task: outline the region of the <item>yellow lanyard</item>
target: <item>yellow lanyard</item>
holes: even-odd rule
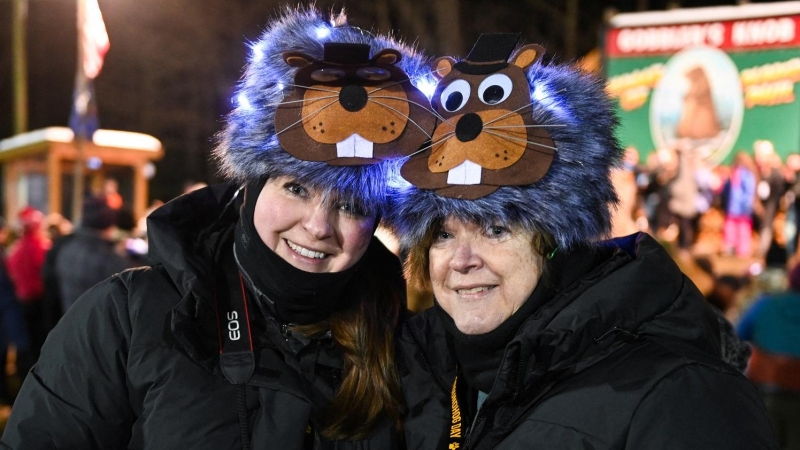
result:
[[[451,420],[449,437],[448,442],[448,450],[456,450],[460,448],[462,437],[462,421],[461,410],[458,402],[457,393],[457,376],[454,380],[453,386],[451,392]]]

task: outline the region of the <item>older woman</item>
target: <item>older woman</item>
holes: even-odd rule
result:
[[[402,383],[408,408],[405,431],[408,449],[775,449],[776,444],[756,389],[736,370],[721,359],[718,322],[693,284],[682,274],[661,246],[645,233],[608,241],[598,241],[610,228],[610,208],[617,202],[608,174],[619,158],[613,109],[599,81],[570,67],[539,64],[542,48],[530,45],[514,50],[518,35],[482,35],[466,60],[437,59],[433,70],[440,78],[432,103],[442,122],[434,132],[432,148],[411,158],[402,168],[402,176],[412,184],[399,199],[392,219],[403,245],[411,251],[405,266],[412,282],[432,289],[436,305],[407,322],[400,342]]]
[[[404,287],[399,260],[372,236],[386,208],[387,181],[396,157],[417,150],[432,130],[434,117],[420,108],[422,94],[411,85],[408,74],[419,65],[417,56],[398,43],[348,26],[342,15],[331,19],[310,8],[284,11],[255,44],[237,96],[240,104],[228,119],[215,154],[234,183],[202,189],[174,200],[153,213],[148,220],[152,267],[123,272],[93,287],[76,302],[49,337],[40,360],[24,384],[0,444],[3,449],[366,449],[392,449],[400,439],[396,432],[403,405],[394,359],[393,335],[404,306]]]

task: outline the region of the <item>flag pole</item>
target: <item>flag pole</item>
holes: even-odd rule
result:
[[[12,44],[13,62],[14,131],[14,134],[20,134],[28,131],[28,97],[26,43],[26,35],[28,12],[28,0],[13,0]]]
[[[81,218],[84,184],[84,151],[85,137],[83,132],[75,132],[73,141],[76,148],[76,155],[74,163],[72,200],[72,211],[71,218],[73,223],[77,224]],[[85,0],[77,0],[77,65],[75,83],[75,92],[84,92],[83,86],[87,82],[83,67],[84,53],[83,37],[85,20]],[[85,112],[79,112],[79,120],[81,123],[85,121]],[[72,102],[76,102],[75,98]]]

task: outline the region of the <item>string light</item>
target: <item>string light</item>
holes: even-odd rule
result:
[[[418,80],[415,85],[430,101],[436,89],[437,82],[429,78],[423,78],[425,79]]]
[[[264,52],[263,47],[261,42],[255,44],[251,47],[252,51],[252,61],[257,62],[262,60],[264,56]]]
[[[323,39],[328,37],[331,33],[331,31],[329,27],[324,25],[319,27],[316,30],[316,37],[319,39]]]
[[[239,93],[237,97],[237,99],[238,107],[247,110],[251,110],[252,106],[248,99],[244,93]]]

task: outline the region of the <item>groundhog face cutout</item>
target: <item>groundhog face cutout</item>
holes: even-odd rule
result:
[[[457,62],[446,56],[433,62],[433,71],[440,79],[431,102],[434,109],[441,117],[432,137],[430,149],[411,157],[401,169],[402,176],[417,187],[434,190],[439,196],[474,199],[488,195],[502,186],[531,184],[542,178],[550,167],[556,150],[555,145],[545,128],[532,120],[531,93],[525,70],[542,57],[544,49],[537,45],[525,45],[508,57],[518,40],[518,35],[494,34],[481,36],[465,61]]]
[[[369,59],[369,46],[364,44],[325,43],[323,60],[319,61],[299,52],[288,52],[283,55],[284,61],[291,66],[299,68],[295,75],[293,90],[278,106],[275,117],[275,126],[279,141],[283,149],[298,159],[310,161],[324,161],[332,165],[359,165],[376,163],[382,160],[408,156],[429,139],[435,124],[435,116],[427,109],[428,99],[412,85],[407,74],[396,65],[403,56],[395,49],[384,49]]]

